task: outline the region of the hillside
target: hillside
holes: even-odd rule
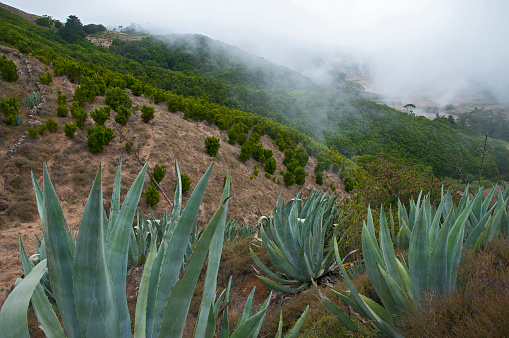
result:
[[[86,146],[86,130],[79,130],[73,140],[65,137],[62,127],[65,122],[72,122],[72,117],[64,118],[56,117],[58,89],[70,98],[78,85],[73,84],[64,76],[56,77],[49,86],[38,84],[38,75],[45,72],[45,65],[33,58],[26,58],[14,49],[2,47],[0,51],[15,63],[26,75],[30,66],[34,75],[28,78],[22,77],[12,84],[0,79],[0,97],[24,97],[39,87],[46,102],[36,116],[28,118],[29,108],[20,104],[20,114],[25,122],[22,126],[12,127],[1,124],[2,146],[0,173],[0,202],[7,204],[7,209],[0,213],[1,244],[0,263],[2,274],[0,282],[2,288],[9,288],[20,273],[19,255],[11,243],[16,243],[18,233],[22,234],[23,241],[28,243],[34,239],[34,235],[42,236],[41,222],[38,217],[29,169],[33,168],[37,180],[41,181],[42,161],[46,160],[56,190],[59,195],[69,227],[76,229],[88,194],[88,190],[99,166],[103,168],[104,191],[106,200],[111,193],[115,173],[119,158],[123,157],[123,195],[141,167],[138,161],[123,149],[125,145],[116,137],[101,154],[92,155]],[[167,174],[162,183],[162,187],[171,197],[175,177],[173,167],[174,159],[178,161],[181,172],[191,177],[191,191],[213,159],[205,153],[204,141],[207,136],[214,136],[222,140],[226,135],[213,125],[183,119],[183,113],[169,113],[165,104],[152,105],[147,97],[129,95],[134,105],[147,105],[155,108],[155,118],[148,125],[142,122],[137,111],[132,116],[127,126],[130,134],[136,135],[136,144],[143,159],[150,159],[150,167],[163,163],[167,168]],[[264,177],[263,170],[255,179],[251,179],[256,162],[252,160],[243,163],[238,160],[239,147],[222,141],[219,152],[214,161],[214,170],[205,195],[199,219],[203,224],[210,218],[220,201],[223,178],[230,169],[232,177],[232,194],[228,217],[253,224],[257,223],[260,213],[269,214],[281,192],[286,201],[299,191],[297,186],[286,187]],[[331,172],[327,173],[323,187],[315,184],[313,169],[317,159],[311,159],[305,170],[310,174],[303,188],[304,193],[334,184],[341,199],[347,196],[338,175]],[[32,139],[26,136],[26,125],[43,122],[51,116],[59,123],[59,130],[54,133],[48,131],[42,136]],[[282,161],[284,156],[265,135],[262,139],[263,147],[273,150],[279,168],[283,167]],[[105,105],[103,97],[97,97],[94,103],[86,103],[83,108],[88,112]],[[23,135],[25,136],[18,149],[10,159],[7,154]],[[152,210],[157,214],[169,208],[161,198],[161,202]],[[140,207],[145,213],[149,213],[148,206],[142,197]],[[112,127],[115,123],[112,118],[105,124]],[[283,177],[277,172],[276,176],[282,183]],[[89,118],[85,125],[92,125],[93,121]],[[54,72],[51,64],[47,70]]]

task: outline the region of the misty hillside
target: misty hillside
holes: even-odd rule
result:
[[[412,102],[402,111],[374,102],[374,96],[337,69],[331,69],[332,83],[318,84],[294,71],[202,35],[151,36],[138,30],[109,31],[100,23],[85,23],[75,14],[64,22],[0,6],[0,288],[0,332],[15,336],[88,336],[93,329],[98,336],[193,336],[201,336],[280,337],[328,337],[419,336],[422,329],[436,329],[430,336],[447,336],[453,326],[460,337],[472,329],[461,321],[467,320],[482,337],[506,331],[507,288],[509,215],[509,187],[505,182],[487,191],[489,185],[509,178],[509,149],[507,135],[496,123],[505,116],[476,110],[459,118],[437,114],[434,119],[416,116]],[[482,135],[487,127],[498,139]]]

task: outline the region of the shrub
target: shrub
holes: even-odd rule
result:
[[[322,172],[318,172],[317,174],[316,172],[316,178],[315,180],[316,184],[321,185],[323,184],[323,174]]]
[[[241,162],[245,162],[251,158],[252,150],[252,146],[249,142],[245,142],[241,147],[239,159]]]
[[[48,127],[44,124],[40,124],[36,129],[38,134],[43,135],[45,132],[47,128]]]
[[[5,81],[12,82],[16,81],[19,77],[17,70],[16,64],[11,60],[7,60],[4,54],[3,56],[0,60],[0,73],[2,77]]]
[[[72,138],[73,138],[77,130],[77,126],[76,123],[69,123],[65,122],[65,124],[63,128],[65,136]]]
[[[162,180],[164,177],[166,173],[166,170],[165,165],[161,165],[156,164],[153,169],[151,173],[151,174],[155,181],[159,184]]]
[[[46,85],[50,85],[52,81],[52,77],[50,73],[48,72],[47,71],[46,75],[42,74],[39,74],[39,79],[42,84]]]
[[[214,137],[208,137],[205,139],[205,143],[206,153],[211,156],[214,157],[217,155],[220,145],[220,141],[218,138]]]
[[[51,27],[51,22],[52,22],[50,18],[46,16],[41,17],[37,18],[36,23],[38,25],[46,27]]]
[[[265,172],[265,176],[267,179],[271,179],[271,174],[267,172]]]
[[[57,108],[57,116],[60,117],[67,117],[68,115],[68,108],[66,104],[64,103],[62,104],[60,104]]]
[[[85,122],[88,116],[88,113],[82,108],[78,102],[73,102],[71,107],[70,109],[72,118],[73,116],[74,118],[74,122],[76,123],[77,127],[81,128]]]
[[[28,129],[28,133],[30,137],[34,139],[37,138],[37,133],[38,135],[37,129],[32,127],[29,127]]]
[[[56,132],[58,129],[58,123],[53,119],[52,118],[48,118],[45,123],[48,130],[52,132]]]
[[[147,123],[154,118],[154,109],[155,108],[144,105],[141,109],[142,112],[141,117],[144,122]]]
[[[109,106],[108,106],[96,109],[90,113],[90,114],[96,125],[104,125],[105,121],[109,120],[110,114],[110,110],[111,110]]]
[[[66,105],[66,103],[67,95],[63,95],[59,89],[57,93],[58,95],[57,99],[58,105]]]
[[[91,131],[87,138],[87,146],[93,154],[101,152],[104,148],[104,146],[108,144],[114,137],[114,132],[111,128],[99,125],[94,128],[92,127]],[[87,133],[89,130],[87,127]]]
[[[145,191],[145,199],[148,205],[153,206],[159,203],[160,199],[160,194],[155,185],[156,184],[150,183],[147,187]]]
[[[192,182],[189,176],[185,174],[182,174],[181,177],[182,188],[182,192],[185,192],[190,190],[191,184]],[[225,183],[224,181],[223,185],[224,187],[224,183]]]
[[[132,106],[132,102],[127,93],[122,89],[117,87],[115,88],[111,88],[107,90],[106,89],[105,98],[105,103],[110,106],[113,110],[119,112],[119,110],[118,110],[120,106],[124,106],[125,108],[129,108]]]
[[[305,182],[306,175],[307,175],[304,169],[300,166],[299,166],[295,169],[294,173],[295,177],[295,183],[300,186],[302,186]]]
[[[125,148],[124,146],[126,152],[128,152],[132,151],[132,150],[134,143],[133,141],[127,140],[126,140],[125,144]]]
[[[294,184],[295,182],[295,177],[294,173],[288,171],[284,174],[283,178],[285,185],[288,187]]]
[[[130,110],[124,106],[122,105],[121,105],[117,107],[117,112],[118,112],[115,117],[115,121],[120,124],[125,125],[128,121],[131,114]]]

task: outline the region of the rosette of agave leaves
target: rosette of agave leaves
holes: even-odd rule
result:
[[[463,247],[480,249],[486,241],[491,241],[496,235],[509,233],[509,221],[508,212],[509,190],[506,184],[500,192],[495,188],[484,198],[482,187],[474,197],[470,198],[467,188],[457,206],[453,201],[450,190],[442,194],[441,201],[437,209],[431,205],[429,195],[422,200],[420,195],[416,203],[411,200],[409,213],[399,205],[399,229],[396,233],[391,215],[392,231],[390,229],[383,208],[380,213],[380,227],[378,239],[370,209],[362,231],[362,247],[366,270],[373,286],[380,299],[382,305],[358,293],[342,265],[338,265],[349,288],[349,295],[332,290],[341,299],[355,312],[357,318],[362,318],[367,325],[391,337],[403,337],[396,323],[398,318],[403,315],[402,311],[407,307],[420,306],[419,299],[426,292],[440,293],[456,288],[457,274]],[[355,332],[359,330],[357,323],[321,294],[322,302],[342,323],[348,329]],[[394,246],[408,248],[408,260],[395,254]],[[341,261],[335,237],[333,241],[337,261]]]
[[[265,217],[265,223],[260,226],[260,238],[267,251],[269,257],[272,264],[278,271],[273,273],[251,250],[252,259],[262,272],[266,274],[271,279],[261,276],[256,277],[268,288],[282,292],[299,292],[307,288],[312,284],[312,280],[318,279],[329,271],[334,257],[334,250],[326,247],[340,226],[334,224],[334,218],[337,208],[335,202],[338,195],[330,197],[325,193],[314,191],[305,201],[302,197],[302,192],[286,204],[280,195],[276,207],[269,217]]]

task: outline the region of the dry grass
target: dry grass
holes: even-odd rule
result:
[[[505,237],[488,243],[482,251],[476,252],[469,250],[464,251],[462,264],[459,271],[459,288],[442,296],[431,293],[427,294],[422,301],[422,306],[407,310],[408,316],[403,324],[408,337],[509,337],[509,239]]]

